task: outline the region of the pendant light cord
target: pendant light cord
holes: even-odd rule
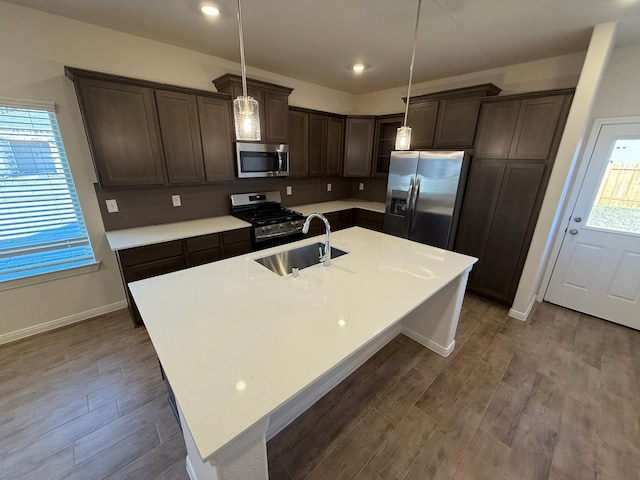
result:
[[[408,90],[405,109],[404,121],[403,126],[407,126],[407,121],[411,90],[413,70],[414,66],[416,46],[418,30],[420,14],[421,4],[422,0],[418,0],[418,7],[417,11],[415,28],[414,32],[413,45],[412,57],[409,72],[410,72],[409,79]],[[242,46],[242,39],[241,44]]]
[[[244,48],[243,33],[242,10],[241,4],[241,0],[238,0],[238,13],[239,35],[240,43],[241,65],[241,71],[243,91],[243,96],[246,97],[247,95],[246,70]],[[414,46],[414,54],[415,52],[415,44]]]

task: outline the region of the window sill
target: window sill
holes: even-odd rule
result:
[[[95,272],[99,270],[101,265],[101,261],[96,261],[90,264],[52,272],[11,280],[0,282],[0,291],[46,282],[83,274]]]

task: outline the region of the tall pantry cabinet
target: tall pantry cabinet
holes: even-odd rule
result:
[[[478,257],[479,261],[471,272],[468,284],[468,290],[507,304],[513,302],[557,150],[573,96],[573,90],[557,90],[544,92],[483,99],[478,124],[474,157],[471,166],[455,246],[456,251]]]

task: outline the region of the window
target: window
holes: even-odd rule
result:
[[[88,265],[96,264],[59,130],[53,103],[0,99],[0,283]]]

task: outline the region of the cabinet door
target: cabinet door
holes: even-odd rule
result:
[[[308,161],[309,117],[307,113],[293,110],[289,112],[289,177],[306,177],[308,174]]]
[[[469,287],[475,287],[477,283],[477,276],[482,264],[483,253],[487,242],[506,165],[506,160],[488,160],[474,159],[471,166],[462,205],[455,243],[455,251],[476,257],[479,261],[472,270],[469,279]]]
[[[506,159],[508,156],[518,116],[521,100],[513,100],[509,101],[486,103],[482,105],[478,125],[477,140],[475,150],[475,158],[481,158]]]
[[[430,147],[434,146],[434,139],[438,108],[438,101],[426,101],[428,102],[410,103],[407,122],[407,125],[412,128],[411,149]]]
[[[333,117],[328,117],[326,152],[326,172],[328,176],[340,176],[342,173],[344,154],[343,156],[344,142],[344,119]]]
[[[266,124],[264,128],[265,136],[263,140],[269,143],[280,144],[284,144],[288,143],[288,100],[287,96],[267,93],[264,95],[265,121]]]
[[[311,114],[309,116],[308,161],[308,176],[321,176],[325,175],[326,169],[327,147],[327,118],[325,115]]]
[[[231,127],[232,123],[229,102],[223,99],[199,96],[197,99],[200,124],[206,182],[213,182],[230,180],[234,179],[234,169]]]
[[[482,257],[482,265],[478,273],[477,286],[478,291],[506,303],[512,303],[537,217],[537,201],[545,170],[545,162],[519,161],[507,163],[486,247]]]
[[[474,140],[480,105],[480,98],[475,96],[470,98],[463,98],[440,101],[438,111],[436,131],[434,144],[438,147],[472,147]]]
[[[148,88],[86,78],[77,78],[77,85],[81,99],[80,105],[83,115],[87,134],[100,184],[104,187],[165,184],[163,153],[153,90]]]
[[[344,176],[349,177],[369,177],[371,169],[373,140],[374,118],[356,118],[347,118],[346,122],[344,170]]]
[[[522,101],[513,139],[508,158],[517,159],[544,159],[548,158],[557,128],[565,96],[557,95],[546,97],[527,99]]]
[[[157,90],[155,92],[159,120],[167,170],[168,180],[170,184],[200,183],[204,181],[204,169],[197,101],[195,96],[182,93]]]
[[[395,150],[395,141],[398,127],[402,126],[403,116],[398,116],[391,118],[376,119],[375,124],[375,134],[373,156],[373,176],[380,176],[384,177],[388,176],[391,151]]]

